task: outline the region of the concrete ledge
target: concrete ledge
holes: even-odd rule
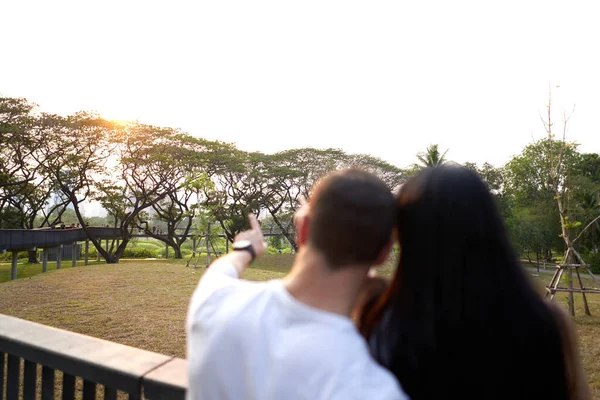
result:
[[[62,371],[67,374],[81,377],[86,380],[137,395],[141,395],[143,383],[147,384],[148,388],[143,390],[157,399],[183,399],[187,388],[187,376],[186,361],[168,356],[139,349],[71,332],[0,314],[0,352],[19,357],[31,362]]]
[[[178,400],[184,400],[186,391],[188,386],[188,382],[187,361],[179,358],[175,358],[170,361],[145,375],[142,380],[142,384],[145,398],[153,400],[167,400],[171,399]]]

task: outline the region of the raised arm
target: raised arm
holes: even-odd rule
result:
[[[250,229],[240,233],[235,238],[233,247],[234,251],[222,257],[214,263],[226,262],[235,267],[239,278],[245,270],[252,262],[255,258],[261,256],[266,252],[267,246],[262,233],[260,225],[257,219],[253,214],[249,216]]]

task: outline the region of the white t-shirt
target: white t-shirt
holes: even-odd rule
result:
[[[313,399],[377,399],[384,400],[408,399],[393,375],[379,365],[371,358],[367,345],[349,318],[305,305],[291,296],[280,281],[252,282],[237,279],[237,270],[229,263],[220,259],[212,265],[202,278],[192,298],[188,314],[187,326],[189,382],[188,400],[288,399]]]

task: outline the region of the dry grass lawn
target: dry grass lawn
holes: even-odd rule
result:
[[[587,300],[592,316],[586,316],[584,312],[584,308],[581,294],[574,294],[575,310],[576,315],[574,319],[579,338],[579,342],[580,352],[582,360],[594,398],[595,399],[600,399],[600,295],[596,294],[587,294]],[[557,293],[554,299],[567,308],[568,297],[568,293]],[[540,274],[540,277],[535,278],[540,286],[549,282],[552,276],[551,274]],[[587,274],[582,274],[584,286],[589,287],[596,287],[591,279],[586,279]]]
[[[0,283],[0,309],[2,313],[160,353],[181,357],[185,357],[185,318],[189,299],[204,269],[185,268],[185,261],[158,261],[126,260],[116,265],[105,264],[57,270],[42,274],[24,273],[24,279]],[[580,296],[576,296],[577,315],[575,321],[579,335],[582,358],[595,398],[600,400],[600,296],[589,295],[588,299],[593,316],[584,316]],[[293,255],[269,255],[260,259],[247,271],[245,278],[258,281],[282,277],[288,272],[293,260]],[[379,271],[381,275],[390,276],[393,272],[393,263],[391,262]],[[552,276],[542,273],[539,278],[534,278],[540,286]],[[567,294],[559,294],[556,300],[566,305]]]
[[[185,263],[174,261],[144,261],[136,260],[110,265],[106,264],[57,270],[0,284],[0,309],[2,313],[56,327],[174,356],[185,357],[185,322],[186,312],[191,295],[204,269],[185,268]],[[284,276],[293,261],[290,255],[265,256],[261,261],[247,271],[246,278],[253,280],[266,280]]]

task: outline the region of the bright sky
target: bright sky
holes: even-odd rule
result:
[[[456,161],[489,161],[500,166],[529,142],[544,135],[538,113],[544,113],[549,84],[561,86],[555,90],[557,118],[562,110],[577,106],[570,125],[570,139],[580,142],[582,151],[600,152],[600,58],[598,52],[600,3],[596,1],[329,1],[325,0],[281,1],[115,1],[5,0],[0,3],[2,37],[0,69],[0,94],[26,97],[40,104],[44,111],[66,114],[83,109],[96,110],[108,118],[139,120],[148,123],[180,128],[194,135],[237,143],[242,149],[269,152],[296,147],[339,147],[351,152],[371,153],[402,167],[415,162],[415,154],[434,142],[450,150],[447,157]]]

